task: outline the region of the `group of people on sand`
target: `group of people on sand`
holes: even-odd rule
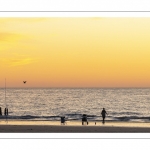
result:
[[[102,118],[102,122],[104,125],[105,121],[106,113],[108,115],[104,107],[101,112]],[[88,126],[87,115],[85,114],[83,114],[82,119],[82,124],[83,126],[84,122],[86,122]],[[96,121],[95,124],[96,126]]]
[[[106,113],[108,115],[104,107],[101,112],[102,118],[102,122],[104,125],[105,121]],[[82,125],[83,125],[85,121],[88,126],[87,116],[88,115],[84,114],[82,116]],[[65,117],[63,117],[65,116],[61,117],[61,124],[65,124]],[[96,121],[95,124],[96,126]]]
[[[7,116],[8,114],[8,110],[7,106],[4,110],[4,115]],[[2,110],[0,106],[0,116],[2,116]]]

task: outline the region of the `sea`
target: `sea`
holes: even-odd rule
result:
[[[0,106],[2,110],[2,116],[0,116],[0,119],[26,120],[46,120],[55,121],[60,120],[60,116],[65,116],[67,120],[74,120],[79,121],[82,119],[82,115],[86,114],[89,121],[102,121],[101,112],[104,107],[108,115],[106,117],[106,121],[116,121],[139,122],[150,122],[150,88],[7,88],[5,92],[5,88],[0,88]],[[6,106],[8,109],[8,116],[4,116],[4,110]]]

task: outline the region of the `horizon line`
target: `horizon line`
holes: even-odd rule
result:
[[[3,10],[5,11],[0,11],[1,12],[150,12],[149,10],[147,10],[139,11],[141,10],[137,11],[139,10],[131,11],[124,11],[126,10],[122,11],[121,10],[119,11],[106,11],[108,10],[104,11],[95,11],[97,10],[93,11],[87,11],[89,10],[84,11],[78,10],[80,11],[68,11],[70,10],[66,11],[61,10],[63,11],[59,10],[61,11],[46,11],[48,10],[40,11],[41,10],[37,11],[39,10],[31,11],[33,10],[26,11],[22,10],[24,11],[19,10],[17,11],[13,10],[15,11],[11,10],[13,11],[8,10],[10,11],[5,10],[7,11]]]
[[[45,89],[49,88],[53,89],[51,88],[55,89],[53,88],[62,89],[70,89],[68,88],[73,89],[82,89],[86,88],[91,89],[89,88],[94,89],[98,88],[101,89],[122,89],[120,88],[125,89],[130,89],[128,88],[132,89],[130,88],[136,88],[134,89],[139,88],[137,89],[141,88],[145,89],[143,88],[150,88],[150,87],[6,87],[11,89],[12,88],[20,89],[18,88],[28,88],[32,89],[33,88],[38,88],[36,89],[41,88],[45,88]],[[1,89],[5,89],[5,87],[0,87]]]

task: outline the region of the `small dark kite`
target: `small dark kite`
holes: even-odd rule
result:
[[[23,81],[24,85],[27,81]]]

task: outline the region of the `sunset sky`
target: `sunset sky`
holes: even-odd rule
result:
[[[0,18],[0,87],[5,87],[5,79],[6,77],[7,86],[10,87],[150,87],[150,18],[72,18],[42,18]],[[28,82],[24,85],[23,83],[24,79]]]

